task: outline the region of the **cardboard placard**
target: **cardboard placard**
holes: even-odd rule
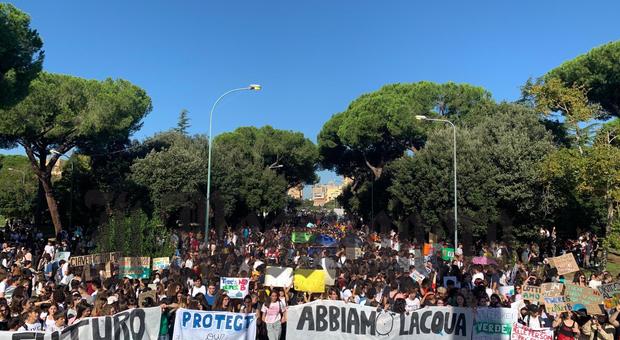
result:
[[[523,285],[522,290],[522,296],[523,300],[527,300],[531,302],[531,303],[535,303],[541,301],[542,295],[542,290],[540,286]]]
[[[539,287],[541,287],[541,291],[542,297],[550,297],[559,296],[563,294],[564,289],[564,285],[561,283],[544,283]]]
[[[283,267],[267,266],[266,271],[264,285],[267,287],[291,287],[293,282],[293,268]]]
[[[548,313],[561,313],[569,310],[564,296],[544,296],[543,299],[547,314]]]
[[[363,255],[362,249],[358,247],[348,247],[346,248],[345,249],[345,255],[347,259],[357,259],[362,257]]]
[[[600,292],[589,287],[583,287],[573,284],[566,283],[564,292],[565,300],[571,310],[573,310],[573,305],[580,304],[585,306],[587,310],[588,314],[595,315],[601,314],[605,311],[602,310],[603,304],[603,297]]]
[[[296,269],[294,272],[294,286],[295,290],[300,291],[315,293],[323,293],[325,290],[325,270]]]
[[[431,232],[429,232],[429,243],[437,243],[438,240],[437,235]]]
[[[74,256],[69,258],[69,263],[70,267],[77,267],[87,265],[93,265],[104,264],[107,262],[118,262],[121,257],[121,252],[111,252],[109,253],[102,253],[80,256]]]
[[[574,272],[579,271],[579,268],[572,253],[569,253],[564,255],[556,257],[550,258],[549,262],[553,267],[557,268],[558,275],[562,275]]]

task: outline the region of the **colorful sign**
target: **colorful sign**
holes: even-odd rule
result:
[[[308,232],[292,232],[291,239],[293,243],[305,243],[309,242],[312,238],[312,233]]]
[[[323,293],[325,290],[325,278],[326,274],[324,270],[297,269],[294,272],[294,289],[298,291],[317,293]]]
[[[250,278],[234,278],[220,277],[220,290],[226,291],[228,296],[232,299],[242,299],[249,294],[249,286]]]
[[[162,270],[169,269],[170,265],[170,261],[168,257],[161,257],[157,258],[153,258],[152,263],[152,269],[155,270]]]
[[[442,251],[442,259],[445,261],[449,261],[453,259],[454,258],[455,250],[454,248],[443,248]]]
[[[606,309],[610,309],[614,308],[620,304],[620,282],[614,282],[616,283],[604,284],[598,287],[599,292],[603,295],[604,299],[604,305]]]
[[[139,279],[147,279],[151,276],[150,257],[122,257],[119,261],[119,272],[118,276],[122,278]]]

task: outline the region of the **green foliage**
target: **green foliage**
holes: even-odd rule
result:
[[[595,118],[601,109],[599,104],[590,104],[587,97],[588,90],[584,86],[575,84],[567,86],[558,78],[547,77],[546,80],[539,80],[535,83],[528,81],[524,88],[526,93],[534,97],[535,109],[543,114],[548,115],[554,112],[560,112],[565,116],[567,123],[574,125]]]
[[[458,203],[460,224],[476,237],[485,238],[490,227],[500,227],[506,233],[504,237],[508,239],[518,233],[522,233],[538,223],[542,223],[553,198],[548,197],[538,171],[540,159],[554,149],[551,136],[532,110],[516,104],[499,104],[487,117],[483,117],[477,124],[469,127],[461,126],[457,128]],[[441,226],[444,234],[450,234],[453,229],[452,138],[451,127],[431,132],[425,147],[413,156],[405,156],[393,163],[388,172],[394,177],[389,189],[391,196],[389,205],[393,215],[401,220],[414,216],[420,216],[421,223],[427,228]],[[507,231],[508,226],[516,229]]]
[[[108,252],[119,251],[125,256],[139,256],[162,257],[172,256],[176,245],[171,242],[171,231],[164,226],[161,220],[157,218],[149,219],[146,214],[140,211],[135,211],[129,214],[117,212],[113,215],[107,224],[101,225],[98,231],[97,242],[97,252]]]
[[[32,212],[34,209],[37,190],[37,182],[30,167],[28,159],[24,156],[14,155],[0,155],[0,214],[7,218],[15,218],[29,220],[32,216]]]
[[[605,238],[603,242],[604,242],[604,247],[613,249],[617,251],[620,250],[620,220],[616,220],[612,225],[610,231],[610,232]]]
[[[325,124],[318,137],[318,143],[321,166],[325,169],[333,170],[342,175],[353,178],[358,182],[368,179],[372,176],[376,179],[380,178],[383,170],[388,163],[402,156],[406,150],[415,151],[425,143],[428,127],[415,119],[415,115],[444,116],[454,120],[469,121],[468,117],[483,113],[485,107],[491,103],[490,94],[481,88],[465,84],[419,82],[410,84],[396,84],[388,85],[375,92],[363,95],[351,103],[346,111],[335,115]]]
[[[131,179],[149,190],[150,198],[154,205],[156,213],[165,220],[176,211],[183,207],[188,207],[192,205],[191,197],[199,192],[205,185],[207,173],[207,153],[208,139],[203,136],[190,137],[178,132],[161,133],[145,143],[152,145],[159,142],[167,143],[169,146],[159,150],[153,149],[145,157],[136,159],[131,167]]]
[[[29,83],[35,78],[42,68],[44,53],[42,49],[43,43],[36,30],[30,29],[30,17],[10,4],[0,3],[0,107],[9,107],[20,101],[27,93]]]
[[[179,115],[177,126],[175,130],[176,131],[182,134],[187,134],[187,129],[190,127],[188,113],[190,112],[186,109],[182,109]]]
[[[314,144],[300,133],[274,129],[268,125],[262,128],[248,127],[239,128],[232,132],[219,135],[214,139],[212,184],[214,196],[220,198],[214,201],[215,211],[221,210],[228,219],[241,219],[249,214],[262,216],[264,214],[275,214],[285,208],[287,204],[286,190],[301,184],[312,184],[318,180],[315,173],[318,153]]]
[[[620,116],[620,41],[615,41],[593,49],[587,53],[567,62],[552,70],[545,77],[545,79],[553,78],[557,78],[563,81],[566,86],[571,87],[577,86],[588,89],[587,96],[590,101],[599,104],[610,114],[616,116]]]
[[[18,104],[8,110],[0,110],[0,140],[10,146],[19,145],[23,147],[45,191],[49,210],[57,233],[61,230],[62,226],[51,182],[51,171],[61,155],[53,154],[48,158],[51,149],[55,149],[58,153],[62,154],[77,146],[88,145],[95,139],[102,144],[106,141],[126,140],[128,136],[140,127],[140,122],[151,109],[151,101],[143,90],[126,81],[109,79],[102,81],[88,80],[70,76],[41,73],[38,78],[31,82],[28,96]]]

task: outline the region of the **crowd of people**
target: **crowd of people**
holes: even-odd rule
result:
[[[257,318],[257,338],[275,340],[286,337],[287,307],[317,300],[339,300],[400,313],[410,312],[430,306],[482,307],[515,308],[520,312],[518,322],[534,329],[553,329],[558,339],[620,339],[620,305],[597,315],[588,315],[586,308],[558,313],[547,313],[544,304],[523,299],[521,291],[525,285],[538,285],[548,282],[569,282],[593,288],[620,279],[597,267],[602,256],[596,235],[585,233],[575,240],[559,242],[554,231],[541,229],[540,238],[537,242],[516,247],[506,242],[477,243],[472,254],[460,244],[447,260],[440,251],[448,244],[423,240],[418,243],[402,237],[395,231],[383,234],[373,232],[366,227],[356,228],[344,222],[331,221],[307,225],[302,228],[282,227],[262,231],[258,228],[244,227],[237,230],[228,229],[219,236],[214,231],[205,243],[202,233],[180,231],[175,234],[176,250],[167,269],[154,272],[149,279],[129,279],[116,275],[82,278],[83,268],[71,267],[66,259],[57,259],[57,253],[68,251],[73,255],[88,251],[90,242],[79,229],[47,241],[32,228],[15,225],[5,227],[0,255],[0,331],[57,331],[88,317],[112,315],[124,310],[139,307],[160,306],[162,310],[160,339],[171,339],[176,309],[181,308],[204,310],[255,313]],[[326,269],[334,274],[333,285],[328,285],[323,293],[298,292],[292,287],[269,287],[264,285],[266,267],[271,265],[307,269]],[[220,277],[246,277],[250,279],[249,294],[242,299],[233,299],[219,287]],[[584,270],[564,277],[551,267],[547,258],[571,252]],[[313,240],[293,242],[291,236],[296,231],[320,236],[320,243]],[[473,264],[469,255],[493,259],[489,264]],[[361,248],[360,254],[352,257],[346,248]],[[140,301],[141,293],[153,291],[152,295]],[[424,243],[433,247],[427,254],[423,254]],[[514,286],[514,292],[508,293],[501,287]]]

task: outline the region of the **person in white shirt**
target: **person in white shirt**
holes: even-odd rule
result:
[[[194,297],[198,294],[201,293],[204,295],[206,295],[206,289],[204,285],[202,285],[202,281],[200,277],[199,277],[194,280],[194,283],[191,289],[191,296]]]
[[[484,275],[481,271],[480,269],[481,269],[478,265],[474,265],[473,268],[474,273],[472,276],[472,284],[476,285],[475,284],[475,282],[477,279],[484,280]]]
[[[28,315],[24,318],[26,319],[23,326],[19,328],[19,331],[42,331],[43,327],[41,322],[38,317],[38,312],[34,309],[32,309],[22,314],[23,315]]]
[[[61,331],[66,327],[66,316],[64,312],[63,311],[59,311],[54,314],[54,323],[52,324],[47,325],[46,330],[46,332],[50,332]]]
[[[52,241],[50,239],[47,244],[44,248],[44,253],[46,253],[50,255],[51,259],[54,259],[55,252],[55,248]]]

